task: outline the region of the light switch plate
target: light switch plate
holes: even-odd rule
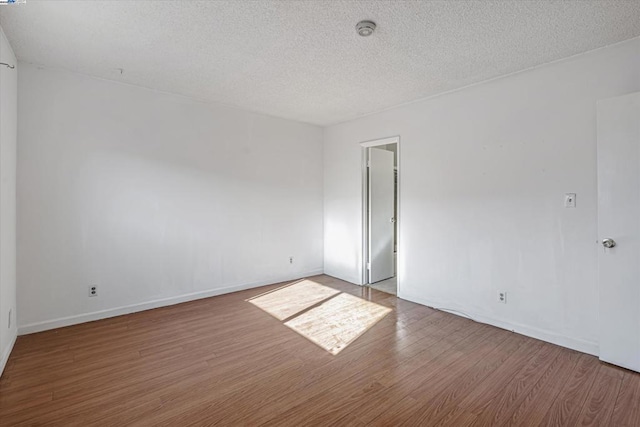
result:
[[[564,200],[564,204],[565,208],[575,208],[576,206],[576,193],[566,193],[565,196]]]

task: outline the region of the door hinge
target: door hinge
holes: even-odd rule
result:
[[[367,160],[367,165],[366,163],[367,168],[371,167],[371,161],[369,160]]]
[[[369,261],[366,266],[367,270],[371,270],[371,264]]]

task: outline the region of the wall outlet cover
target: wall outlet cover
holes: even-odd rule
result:
[[[507,292],[505,291],[498,291],[497,294],[497,299],[499,303],[507,304]]]

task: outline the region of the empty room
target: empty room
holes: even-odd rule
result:
[[[497,1],[277,0],[173,1],[151,0],[0,0],[0,426],[640,426],[640,0],[507,0]]]

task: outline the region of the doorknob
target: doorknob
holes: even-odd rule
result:
[[[605,238],[604,240],[603,238],[602,245],[606,248],[612,248],[616,246],[616,242],[613,239],[609,238]]]

